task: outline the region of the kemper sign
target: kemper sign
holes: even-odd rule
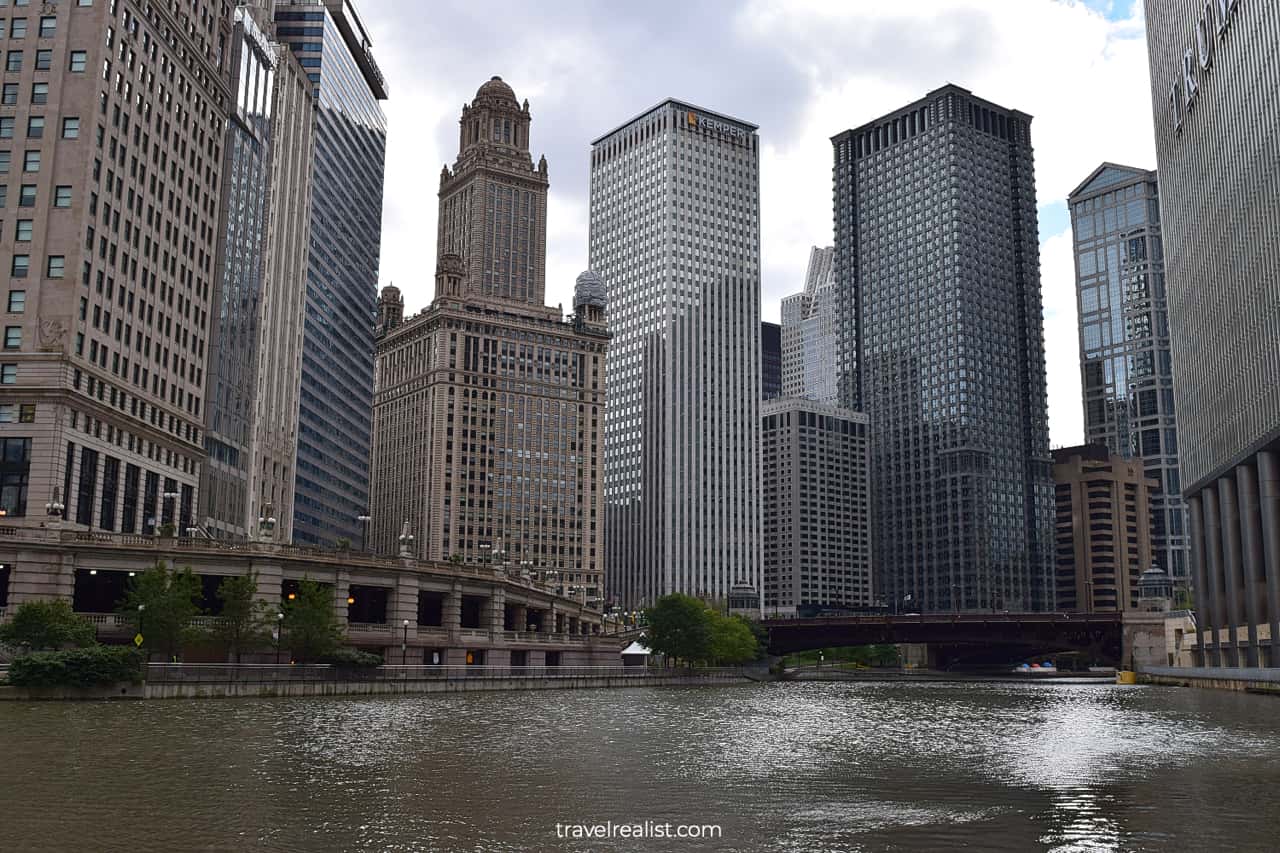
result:
[[[1188,113],[1194,108],[1203,78],[1211,71],[1217,47],[1215,37],[1220,41],[1226,34],[1237,12],[1240,0],[1203,0],[1198,19],[1195,24],[1193,44],[1185,49],[1180,70],[1169,90],[1169,104],[1175,133],[1181,133],[1184,114]]]
[[[688,128],[692,130],[703,128],[740,139],[745,139],[748,134],[744,129],[700,114],[693,111],[686,111],[686,120]]]

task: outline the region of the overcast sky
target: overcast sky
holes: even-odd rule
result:
[[[1153,169],[1155,161],[1141,3],[1130,0],[778,0],[647,0],[638,3],[554,0],[544,3],[460,0],[357,0],[389,87],[389,130],[380,279],[402,288],[410,314],[432,299],[439,173],[456,158],[460,109],[486,79],[500,74],[531,107],[533,157],[546,153],[551,183],[548,219],[547,296],[549,303],[571,303],[573,280],[587,266],[589,141],[670,95],[760,125],[761,147],[762,314],[777,322],[781,297],[800,289],[810,246],[832,244],[831,136],[899,107],[950,81],[982,97],[1031,114],[1039,208],[1052,444],[1058,446],[1082,441],[1075,300],[1066,195],[1104,160]]]

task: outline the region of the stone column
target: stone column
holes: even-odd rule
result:
[[[455,645],[461,641],[461,607],[462,587],[460,583],[455,580],[442,603],[442,627],[447,630],[451,644]]]
[[[1223,572],[1226,585],[1227,625],[1230,648],[1229,662],[1233,666],[1242,665],[1239,645],[1239,628],[1242,618],[1240,578],[1241,570],[1240,521],[1236,506],[1236,491],[1231,477],[1223,476],[1217,480],[1221,519],[1221,534],[1223,542]]]
[[[1262,563],[1265,575],[1267,620],[1270,631],[1270,666],[1280,666],[1280,464],[1274,451],[1262,451],[1257,454],[1259,482],[1260,512],[1262,543]]]
[[[350,572],[345,568],[337,568],[334,573],[334,612],[340,626],[345,627],[348,623],[349,606],[347,600],[350,595]]]
[[[500,638],[505,628],[504,624],[505,604],[505,588],[500,585],[495,585],[488,601],[489,611],[489,622],[490,636],[495,639]]]
[[[10,569],[9,588],[9,606],[11,610],[24,602],[49,599],[71,601],[74,597],[76,560],[73,552],[58,550],[40,550],[30,549],[18,551]]]
[[[1208,666],[1224,666],[1220,629],[1225,627],[1225,615],[1221,592],[1223,574],[1221,540],[1221,523],[1217,491],[1214,485],[1210,484],[1201,489],[1204,511],[1206,564],[1205,569],[1206,583],[1202,592],[1206,600],[1206,609],[1212,613],[1212,647]]]
[[[282,602],[282,591],[283,571],[281,565],[274,561],[265,561],[251,560],[249,570],[257,576],[257,585],[255,593],[255,600],[265,602],[272,611],[269,618],[275,619],[275,614],[279,612]]]
[[[1262,578],[1262,548],[1257,481],[1252,465],[1247,463],[1236,467],[1236,483],[1238,495],[1238,509],[1242,544],[1243,592],[1243,611],[1247,624],[1248,646],[1246,650],[1246,665],[1252,667],[1263,665],[1257,626],[1264,621],[1264,608],[1265,582],[1259,582]]]
[[[523,604],[518,604],[514,606],[513,618],[516,632],[527,632],[527,606]]]
[[[1194,609],[1197,638],[1197,663],[1202,666],[1207,666],[1209,661],[1206,644],[1206,633],[1212,621],[1211,610],[1207,605],[1206,590],[1206,562],[1205,534],[1201,497],[1197,494],[1188,498],[1187,503],[1191,537],[1191,569],[1197,605]]]
[[[543,613],[543,620],[541,628],[541,633],[554,633],[557,613],[555,603],[551,602]]]

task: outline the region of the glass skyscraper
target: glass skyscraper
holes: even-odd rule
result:
[[[1029,116],[978,98],[951,84],[881,118],[834,137],[836,291],[841,316],[837,376],[842,406],[868,413],[872,448],[873,530],[877,591],[891,608],[903,606],[924,611],[1038,610],[1052,606],[1053,490],[1049,450],[1035,196]]]
[[[627,607],[643,606],[672,591],[725,601],[734,587],[750,586],[758,602],[761,592],[760,402],[761,398],[758,138],[755,125],[669,99],[594,141],[591,150],[590,265],[609,285],[610,341],[605,431],[606,585],[610,595]]]
[[[379,102],[387,97],[386,86],[371,53],[371,42],[350,0],[291,0],[276,3],[277,36],[294,50],[314,86],[317,107],[311,212],[311,248],[307,281],[293,539],[298,544],[330,544],[342,537],[354,542],[362,532],[357,517],[368,512],[370,439],[374,356],[374,318],[377,290],[387,122]]]
[[[839,341],[840,317],[836,300],[833,247],[812,247],[803,290],[782,300],[782,388],[784,396],[835,404],[839,399],[836,364]]]
[[[1112,454],[1143,460],[1146,475],[1160,485],[1151,500],[1152,560],[1179,582],[1186,584],[1188,544],[1180,490],[1177,437],[1157,177],[1155,172],[1105,162],[1068,196],[1074,236],[1085,435],[1086,443],[1106,445]]]
[[[767,400],[773,399],[781,395],[782,377],[781,328],[779,324],[762,322],[760,327],[761,341],[761,373],[762,399]]]

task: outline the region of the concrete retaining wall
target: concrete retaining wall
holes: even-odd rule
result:
[[[1280,694],[1280,668],[1174,667],[1142,667],[1138,673],[1138,679],[1141,683],[1171,686],[1180,686]]]

